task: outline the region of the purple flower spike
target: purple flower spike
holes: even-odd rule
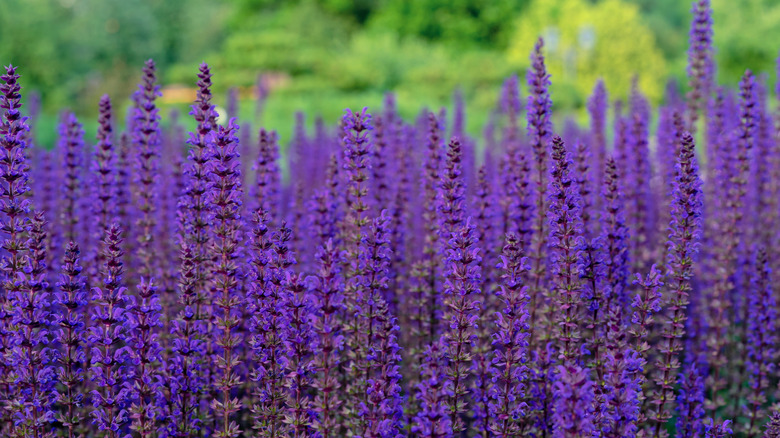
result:
[[[159,190],[157,183],[160,165],[159,161],[161,136],[159,125],[160,115],[154,100],[162,95],[157,84],[155,61],[148,60],[143,69],[142,83],[134,96],[136,106],[133,111],[133,143],[136,150],[134,181],[136,193],[135,202],[139,213],[134,229],[137,235],[138,243],[137,251],[140,264],[138,273],[144,277],[149,278],[160,274],[156,268],[156,262],[159,257],[154,254],[154,248],[153,244],[157,219],[155,212],[157,211],[157,194]]]
[[[534,164],[531,178],[534,196],[536,217],[533,223],[530,256],[532,267],[529,273],[531,302],[531,341],[533,345],[536,338],[536,327],[542,325],[537,322],[537,317],[542,315],[545,319],[540,337],[549,337],[552,331],[552,320],[549,310],[543,309],[544,303],[541,296],[544,292],[543,284],[546,274],[547,259],[546,254],[548,234],[547,202],[549,145],[552,133],[552,124],[551,119],[552,103],[549,92],[550,78],[545,65],[542,52],[543,40],[539,38],[531,55],[531,66],[527,74],[529,93],[526,111],[528,136],[534,159]]]
[[[711,418],[708,423],[705,423],[705,438],[725,438],[731,435],[733,432],[731,428],[731,420],[726,420],[722,422],[717,422]]]
[[[692,135],[685,133],[678,148],[676,179],[672,196],[672,207],[667,258],[668,271],[667,276],[671,292],[668,296],[668,303],[664,306],[668,312],[669,318],[662,334],[664,341],[659,349],[663,359],[658,364],[656,381],[657,389],[654,397],[657,408],[655,415],[652,419],[655,423],[655,437],[660,436],[662,428],[671,417],[670,409],[673,403],[674,384],[679,363],[676,358],[683,347],[682,340],[685,333],[686,310],[689,303],[689,294],[692,289],[693,261],[698,249],[701,231],[702,199],[701,187],[695,155],[695,147]]]
[[[453,432],[449,413],[445,404],[448,397],[448,392],[445,388],[445,383],[447,379],[444,351],[444,347],[441,342],[435,342],[426,349],[421,370],[422,379],[417,388],[417,399],[419,403],[419,410],[414,418],[411,429],[414,434],[422,438],[448,438],[453,436]]]
[[[475,237],[475,227],[468,218],[464,224],[457,229],[449,240],[446,256],[446,268],[444,289],[448,311],[445,318],[449,325],[443,336],[445,342],[446,354],[449,363],[445,388],[448,394],[445,404],[449,412],[453,433],[460,434],[465,427],[463,415],[467,412],[466,399],[468,392],[469,364],[472,359],[472,346],[476,339],[477,318],[481,304],[476,298],[480,292],[479,251]]]
[[[581,308],[581,298],[582,288],[580,277],[582,258],[581,248],[583,242],[580,200],[571,174],[573,166],[562,139],[557,136],[553,140],[552,153],[553,165],[551,173],[548,217],[550,230],[549,239],[549,248],[551,252],[552,277],[554,286],[556,314],[555,324],[558,330],[556,334],[560,358],[565,362],[577,359],[580,354],[579,312]]]
[[[68,432],[68,436],[74,436],[75,429],[83,424],[85,411],[83,407],[83,401],[85,389],[84,382],[84,371],[81,365],[86,359],[84,348],[85,341],[84,337],[85,327],[83,314],[88,301],[81,267],[79,263],[79,247],[70,241],[66,248],[62,266],[60,281],[57,285],[59,289],[55,294],[54,303],[60,307],[60,315],[57,322],[60,328],[57,334],[57,339],[65,348],[58,358],[57,378],[66,389],[59,394],[57,403],[65,407],[55,417]]]
[[[497,437],[506,438],[516,436],[520,433],[520,420],[524,414],[524,383],[527,378],[527,370],[528,324],[529,316],[527,307],[529,299],[527,286],[523,286],[522,281],[528,268],[525,257],[523,257],[521,242],[516,234],[508,233],[502,255],[500,266],[503,270],[501,289],[498,293],[501,299],[503,306],[500,312],[496,314],[495,329],[493,336],[493,355],[490,368],[493,384],[490,391],[489,418],[489,430]]]
[[[212,400],[211,405],[220,424],[214,436],[220,438],[234,438],[241,433],[240,426],[232,419],[241,408],[241,401],[235,397],[234,390],[243,382],[238,370],[241,361],[238,352],[238,330],[241,319],[243,301],[240,290],[239,234],[240,230],[242,193],[239,157],[237,151],[237,139],[235,135],[238,127],[231,118],[226,126],[221,125],[209,135],[208,168],[211,175],[211,185],[206,199],[212,209],[214,232],[210,252],[213,262],[209,287],[213,304],[214,331],[212,335],[217,367],[217,376],[213,382],[214,388],[220,395],[220,399]]]
[[[290,230],[284,222],[278,231],[269,236],[267,224],[268,219],[265,215],[256,214],[253,219],[254,225],[252,246],[253,252],[252,264],[254,280],[249,293],[254,301],[251,323],[253,334],[250,343],[257,366],[256,370],[252,373],[252,378],[256,383],[255,397],[258,403],[252,407],[254,427],[260,437],[276,437],[283,436],[286,430],[286,424],[282,422],[287,396],[284,391],[287,377],[288,360],[284,343],[284,329],[287,325],[287,315],[283,306],[284,293],[282,282],[290,272],[290,267],[295,264],[295,259],[289,250]]]
[[[132,377],[130,366],[130,348],[124,344],[128,341],[128,328],[125,289],[122,285],[123,270],[121,229],[115,222],[106,231],[103,241],[103,255],[105,263],[101,269],[102,287],[94,288],[91,300],[93,304],[92,323],[89,329],[88,342],[91,347],[91,360],[90,379],[96,387],[91,394],[92,403],[95,409],[91,413],[99,430],[104,432],[108,438],[123,438],[130,434],[127,428],[129,407],[131,398],[129,378]]]
[[[92,170],[96,180],[94,197],[97,201],[93,207],[93,214],[97,219],[94,240],[98,241],[102,238],[106,230],[115,220],[118,212],[116,199],[117,193],[117,181],[116,174],[117,156],[114,146],[111,100],[107,94],[100,98],[97,138]],[[95,245],[95,253],[92,258],[96,266],[102,266],[103,262],[100,245]]]
[[[555,409],[553,416],[553,438],[578,438],[591,436],[594,431],[593,416],[593,408],[592,404],[594,396],[592,384],[585,369],[573,364],[559,366],[553,389]]]
[[[708,99],[712,89],[714,78],[714,67],[712,41],[713,35],[712,24],[712,11],[709,0],[698,0],[693,3],[692,10],[693,18],[690,27],[687,71],[689,78],[690,90],[687,97],[688,102],[687,127],[692,134],[696,133],[699,113],[705,110]]]
[[[16,328],[9,360],[15,370],[17,402],[10,403],[10,409],[14,411],[15,424],[20,430],[30,430],[33,436],[41,436],[55,418],[52,406],[58,395],[54,389],[55,381],[55,371],[52,363],[55,352],[48,346],[51,341],[49,326],[51,315],[49,311],[50,301],[49,295],[46,291],[48,284],[45,279],[46,267],[46,250],[45,246],[46,234],[46,225],[42,213],[35,212],[32,219],[27,246],[29,252],[23,285],[12,296],[14,312],[11,322]]]
[[[313,385],[318,391],[314,403],[317,417],[314,429],[324,438],[335,437],[339,426],[338,419],[341,400],[336,395],[340,387],[338,372],[343,341],[342,328],[337,316],[344,311],[343,279],[340,254],[332,240],[328,240],[317,252],[317,273],[318,283],[314,291],[317,309],[312,325],[318,337],[317,350],[315,356],[316,374]]]
[[[756,437],[759,433],[759,425],[762,420],[763,414],[762,409],[766,402],[770,376],[774,375],[776,367],[774,361],[776,354],[777,337],[774,333],[777,316],[775,296],[772,291],[772,274],[766,249],[758,248],[755,258],[748,300],[748,316],[747,351],[748,355],[747,368],[749,375],[750,390],[747,397],[747,410],[749,421],[745,429],[748,437]]]
[[[66,241],[77,241],[77,229],[80,214],[79,209],[79,203],[83,196],[81,179],[83,170],[84,147],[84,130],[73,113],[66,113],[60,126],[60,146],[63,159],[63,183],[61,188],[63,201],[61,209],[62,227]],[[78,236],[81,238],[86,236]]]
[[[14,395],[11,390],[15,377],[12,364],[5,359],[13,346],[13,334],[14,294],[21,291],[28,250],[25,235],[29,227],[29,219],[31,208],[27,194],[30,190],[28,179],[28,164],[25,150],[28,146],[26,139],[29,128],[21,112],[21,87],[18,82],[19,76],[16,72],[16,67],[9,65],[0,79],[0,113],[3,117],[0,121],[0,178],[0,232],[3,236],[2,243],[3,254],[0,260],[0,269],[2,273],[2,288],[5,293],[0,293],[0,359],[0,399],[0,404],[11,402]],[[1,411],[0,416],[3,423],[11,422],[6,411]]]
[[[158,369],[160,365],[162,348],[159,342],[157,332],[162,325],[160,318],[161,307],[157,293],[157,289],[152,282],[142,278],[138,287],[138,294],[129,296],[127,309],[129,331],[127,341],[130,354],[130,360],[134,368],[132,397],[133,403],[129,410],[131,421],[131,428],[143,438],[152,437],[156,427],[155,423],[159,414],[155,401],[160,397],[159,377]]]

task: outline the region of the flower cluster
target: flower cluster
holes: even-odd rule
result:
[[[388,94],[381,108],[347,111],[337,127],[318,117],[309,130],[305,113],[296,114],[293,138],[286,139],[247,116],[239,88],[227,88],[227,121],[215,111],[211,68],[203,63],[192,76],[197,86],[189,137],[179,116],[163,114],[155,64],[147,61],[126,122],[119,123],[108,95],[99,99],[96,143],[90,145],[76,116],[64,110],[55,148],[40,142],[22,108],[22,89],[16,67],[6,67],[0,84],[0,436],[14,438],[211,438],[265,437],[358,438],[675,437],[780,436],[777,329],[780,216],[780,146],[767,77],[747,71],[737,89],[715,88],[711,2],[696,0],[693,7],[687,94],[668,86],[665,101],[656,109],[634,81],[627,96],[610,94],[605,81],[595,82],[584,126],[567,118],[555,125],[542,39],[533,46],[525,87],[515,75],[506,80],[480,140],[467,129],[465,95],[456,91],[453,108],[422,112],[416,119],[404,118],[394,95]],[[256,116],[269,91],[262,80]]]

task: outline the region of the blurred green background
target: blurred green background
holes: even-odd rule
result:
[[[410,117],[425,106],[432,108],[450,104],[454,88],[461,87],[469,109],[467,129],[476,135],[495,104],[500,84],[510,74],[524,75],[530,50],[537,36],[544,36],[556,113],[579,113],[597,78],[604,77],[612,98],[624,97],[635,74],[643,91],[655,102],[661,101],[667,81],[675,78],[684,88],[690,0],[673,0],[0,0],[0,63],[19,65],[25,89],[41,92],[44,115],[37,130],[40,142],[52,142],[57,111],[67,107],[78,112],[90,132],[100,94],[107,93],[126,106],[146,58],[156,59],[165,91],[163,107],[186,109],[193,90],[198,62],[207,61],[213,68],[216,103],[224,105],[227,87],[238,86],[242,118],[254,118],[257,77],[262,73],[269,92],[261,123],[288,135],[296,110],[319,115],[333,123],[346,107],[379,106],[386,91],[396,91],[400,112]],[[745,68],[772,72],[780,38],[780,3],[775,0],[713,0],[719,83],[734,85]]]

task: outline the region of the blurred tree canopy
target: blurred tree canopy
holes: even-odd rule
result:
[[[643,24],[637,7],[618,0],[605,0],[592,4],[584,0],[563,0],[555,2],[538,1],[519,19],[508,53],[510,61],[520,69],[527,69],[530,63],[529,56],[538,36],[544,37],[547,66],[552,78],[552,92],[571,103],[581,106],[599,78],[603,78],[612,98],[627,96],[631,86],[631,76],[637,75],[640,88],[651,100],[658,100],[662,95],[666,80],[666,62],[649,27]]]
[[[470,109],[479,109],[468,121],[474,129],[493,106],[503,78],[512,73],[524,74],[531,48],[538,35],[547,37],[546,52],[553,77],[553,100],[558,109],[580,109],[597,78],[604,77],[613,97],[624,96],[635,73],[640,78],[640,87],[654,100],[661,99],[661,89],[669,75],[684,84],[691,0],[0,0],[0,62],[20,64],[26,89],[39,89],[48,112],[67,106],[93,115],[99,95],[108,92],[120,102],[133,91],[144,59],[153,58],[158,62],[163,83],[193,86],[198,62],[209,61],[215,73],[215,92],[222,94],[230,85],[240,86],[245,99],[261,71],[276,77],[268,106],[289,116],[298,108],[336,118],[345,105],[378,104],[387,89],[398,93],[402,111],[412,114],[424,106],[449,105],[452,91],[460,85]],[[780,31],[780,4],[774,0],[713,0],[719,81],[734,84],[747,67],[757,71],[773,71]]]

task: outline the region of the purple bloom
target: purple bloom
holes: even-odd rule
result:
[[[756,251],[750,287],[748,291],[747,348],[747,367],[749,374],[750,390],[747,397],[748,404],[747,411],[749,422],[746,427],[746,431],[749,437],[757,436],[762,414],[762,409],[767,399],[766,393],[769,386],[769,377],[774,375],[776,367],[774,361],[776,354],[777,338],[774,334],[777,314],[775,297],[772,292],[771,270],[766,249],[760,248]]]
[[[551,171],[548,218],[549,224],[549,243],[554,299],[554,305],[557,309],[555,319],[557,346],[560,358],[565,362],[576,360],[580,354],[579,312],[581,308],[582,285],[580,280],[582,256],[581,249],[583,240],[580,201],[574,182],[571,178],[572,163],[568,156],[566,148],[561,138],[557,136],[553,139],[552,159],[554,164]]]
[[[709,423],[705,423],[705,438],[725,438],[729,436],[733,433],[732,429],[730,428],[731,424],[731,420],[726,420],[722,422],[717,422],[710,418]]]
[[[490,389],[489,424],[490,431],[497,437],[515,437],[520,431],[519,422],[524,413],[524,387],[527,376],[528,321],[529,317],[527,306],[529,299],[527,286],[523,286],[522,281],[528,268],[518,236],[511,232],[507,236],[501,259],[500,266],[503,270],[502,283],[499,293],[503,306],[496,316],[492,345],[493,351],[490,368],[493,384]]]
[[[590,436],[594,431],[592,402],[594,397],[592,382],[589,380],[587,372],[579,366],[572,364],[558,366],[556,379],[553,385],[553,393],[555,408],[553,416],[553,438],[576,438]]]
[[[2,117],[0,127],[0,204],[0,229],[5,237],[2,241],[3,254],[0,263],[3,291],[0,295],[0,342],[0,372],[0,403],[11,402],[12,395],[11,386],[15,378],[13,368],[6,359],[13,345],[13,334],[14,294],[20,292],[24,281],[24,270],[27,263],[27,243],[24,237],[29,228],[30,202],[26,195],[30,189],[28,182],[28,167],[25,150],[28,146],[25,140],[29,128],[21,112],[21,87],[18,83],[19,76],[16,72],[16,67],[9,65],[0,79],[0,113]],[[11,420],[4,411],[1,417],[4,423]]]
[[[95,178],[94,197],[96,201],[92,209],[92,214],[97,218],[96,229],[94,230],[95,240],[100,241],[106,230],[116,219],[117,211],[117,199],[116,153],[113,143],[112,108],[110,98],[106,94],[100,99],[97,138],[92,172]],[[95,245],[95,253],[92,258],[96,266],[101,266],[103,262],[99,245]]]
[[[15,426],[23,430],[31,430],[34,436],[41,434],[54,419],[53,403],[58,396],[54,389],[55,379],[55,370],[52,363],[54,352],[49,346],[51,338],[49,327],[51,321],[49,294],[45,291],[48,285],[45,278],[46,269],[45,224],[42,212],[35,212],[32,218],[28,241],[26,246],[29,252],[24,280],[20,289],[11,295],[14,312],[11,322],[16,329],[9,360],[14,367],[17,403],[11,403],[11,408],[14,412]]]
[[[468,393],[469,363],[472,359],[472,346],[476,339],[477,318],[481,303],[475,298],[480,294],[479,250],[475,237],[475,227],[468,218],[452,235],[448,242],[445,263],[446,268],[444,290],[448,312],[444,315],[448,325],[443,335],[445,351],[448,362],[445,390],[448,394],[445,404],[449,412],[453,433],[460,433],[465,427],[463,416],[467,410],[466,399]]]
[[[66,390],[60,392],[57,402],[64,407],[63,411],[56,414],[57,419],[68,431],[68,436],[74,436],[74,429],[80,426],[84,420],[83,398],[85,390],[82,364],[85,360],[84,343],[85,325],[83,315],[85,308],[88,303],[82,271],[79,261],[79,247],[72,242],[68,243],[62,265],[62,273],[57,286],[59,290],[54,295],[54,304],[59,306],[59,315],[57,323],[60,327],[56,337],[65,350],[58,356],[57,378]]]
[[[339,425],[338,420],[341,399],[335,395],[340,387],[337,371],[339,367],[341,352],[344,340],[342,329],[338,316],[344,311],[344,283],[341,266],[340,254],[332,240],[328,240],[317,252],[317,284],[313,291],[316,301],[317,310],[312,323],[313,328],[318,337],[315,356],[316,373],[313,385],[318,391],[314,401],[317,417],[313,428],[325,438],[335,436]]]
[[[213,262],[209,287],[212,296],[214,328],[212,335],[216,361],[218,369],[216,379],[211,383],[222,398],[212,400],[211,405],[221,425],[214,435],[219,438],[234,438],[240,434],[240,427],[232,418],[241,407],[241,403],[233,393],[242,380],[237,369],[241,362],[238,356],[238,331],[243,303],[240,288],[239,234],[240,230],[242,191],[235,132],[238,128],[231,119],[226,126],[219,126],[209,137],[208,168],[211,178],[211,185],[206,200],[212,208],[212,225],[214,232],[210,252]]]
[[[280,172],[278,164],[279,153],[276,133],[261,129],[259,133],[259,148],[257,160],[254,166],[255,174],[255,183],[254,187],[255,193],[253,197],[258,203],[259,207],[273,218],[278,220],[278,211],[280,207]]]
[[[253,282],[250,290],[251,298],[254,302],[251,323],[253,335],[250,343],[257,366],[251,377],[256,383],[255,397],[258,403],[252,407],[254,427],[260,437],[280,437],[286,432],[286,424],[282,422],[287,397],[284,391],[289,361],[286,354],[283,331],[287,324],[287,313],[283,311],[284,292],[282,282],[290,272],[290,267],[295,264],[295,259],[289,251],[290,229],[283,223],[279,230],[268,237],[267,217],[256,213],[254,220],[252,251]]]
[[[536,326],[545,325],[542,331],[550,331],[553,324],[550,311],[543,308],[544,304],[542,295],[544,291],[543,282],[546,275],[547,258],[545,252],[547,247],[548,231],[547,202],[549,145],[552,133],[552,124],[551,119],[552,103],[549,92],[550,77],[546,69],[542,52],[543,40],[539,38],[531,55],[531,66],[527,74],[529,93],[526,111],[528,136],[534,159],[533,173],[531,178],[535,204],[535,217],[532,228],[531,248],[529,255],[533,266],[529,272],[531,303],[531,343],[534,344]],[[545,318],[542,325],[537,320],[537,313]]]
[[[676,359],[683,346],[681,342],[685,332],[686,310],[689,303],[689,295],[692,287],[691,280],[693,273],[693,260],[698,250],[701,228],[702,201],[701,187],[695,155],[695,146],[691,134],[685,133],[678,148],[675,185],[673,194],[667,258],[668,271],[667,276],[671,289],[666,307],[669,316],[668,323],[662,334],[664,341],[658,349],[664,359],[658,362],[658,374],[656,378],[657,391],[654,395],[657,407],[655,418],[655,433],[657,437],[662,427],[671,417],[671,413],[667,411],[673,402],[672,398],[676,371],[680,364]]]
[[[95,408],[92,412],[95,424],[110,438],[123,438],[130,435],[125,424],[129,422],[127,409],[131,400],[131,393],[127,381],[132,376],[129,365],[130,347],[124,345],[128,338],[128,328],[125,289],[122,285],[123,268],[121,242],[121,230],[115,222],[106,231],[103,241],[103,255],[105,263],[101,269],[102,287],[94,287],[91,300],[94,305],[89,329],[88,342],[91,347],[91,360],[90,379],[96,387],[91,394],[92,403]]]
[[[712,25],[712,10],[710,6],[710,0],[698,0],[693,3],[692,10],[693,17],[690,29],[687,72],[689,77],[690,89],[687,97],[688,103],[687,126],[689,131],[694,135],[697,130],[697,123],[699,112],[704,110],[714,82],[714,67],[712,43],[713,34]]]
[[[161,95],[157,83],[155,62],[148,59],[143,69],[142,82],[134,96],[136,106],[133,110],[133,144],[136,150],[134,180],[136,195],[134,199],[138,214],[134,229],[138,240],[137,252],[140,264],[138,273],[142,276],[148,278],[158,274],[156,267],[156,262],[159,257],[154,254],[153,244],[157,218],[155,214],[158,207],[157,202],[159,188],[157,183],[159,170],[160,142],[159,111],[155,103],[156,98]]]
[[[421,438],[444,438],[453,436],[451,418],[445,405],[449,393],[445,388],[445,383],[447,379],[444,347],[440,341],[429,345],[424,354],[423,363],[421,367],[421,381],[417,386],[417,397],[419,409],[412,422],[411,431]]]
[[[587,107],[590,117],[591,124],[590,135],[594,158],[596,183],[599,188],[603,181],[603,173],[606,163],[607,156],[606,123],[608,100],[607,91],[605,86],[603,80],[598,80],[595,86],[592,95],[588,100]]]
[[[61,188],[63,201],[60,214],[62,222],[61,226],[64,233],[64,238],[68,241],[76,241],[77,227],[79,220],[79,202],[82,198],[81,181],[83,169],[84,147],[84,130],[73,113],[68,112],[64,116],[59,129],[60,141],[59,146],[64,166],[63,173],[63,182]]]
[[[159,414],[155,401],[159,396],[159,375],[157,369],[161,360],[161,346],[156,332],[162,325],[160,319],[161,307],[157,293],[157,289],[152,282],[142,278],[138,287],[137,296],[133,295],[128,297],[126,310],[128,331],[127,342],[129,349],[130,362],[134,367],[132,393],[132,404],[129,410],[131,421],[130,428],[144,438],[151,437],[155,428],[155,423]]]

